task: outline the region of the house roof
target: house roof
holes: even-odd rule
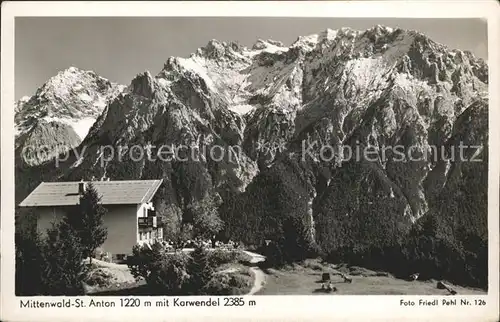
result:
[[[138,204],[150,202],[160,186],[163,180],[132,180],[128,181],[91,181],[101,198],[101,203],[105,205],[122,204]],[[77,205],[79,201],[78,186],[80,182],[77,181],[73,182],[43,182],[27,197],[18,205],[21,207],[59,206]]]

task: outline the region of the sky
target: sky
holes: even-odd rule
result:
[[[487,60],[487,22],[479,19],[381,18],[292,18],[270,17],[78,17],[18,17],[15,21],[15,99],[33,95],[40,86],[60,71],[72,66],[85,70],[93,70],[99,75],[117,83],[128,85],[134,76],[148,70],[155,76],[162,68],[165,61],[171,56],[187,57],[198,48],[205,45],[212,39],[223,41],[236,41],[250,48],[258,38],[280,40],[288,45],[301,36],[318,33],[328,28],[335,29],[346,27],[362,30],[370,28],[378,24],[393,27],[417,30],[427,35],[432,39],[454,49],[469,50],[477,56]]]

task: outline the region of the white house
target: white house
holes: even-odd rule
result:
[[[130,181],[91,181],[101,198],[101,204],[109,210],[103,218],[104,224],[108,231],[108,236],[101,248],[118,258],[130,254],[134,245],[144,243],[163,238],[162,229],[162,223],[156,215],[153,199],[163,180],[132,180]],[[37,229],[42,234],[51,226],[52,222],[57,222],[67,213],[79,203],[80,198],[89,182],[81,182],[43,182],[25,199],[18,206],[23,207],[30,207],[34,209],[34,213],[37,217]]]

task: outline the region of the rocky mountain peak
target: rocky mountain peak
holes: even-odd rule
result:
[[[26,117],[51,117],[74,118],[91,116],[96,117],[100,114],[109,100],[123,90],[124,86],[117,85],[112,83],[108,80],[99,76],[92,71],[84,71],[75,67],[71,67],[62,71],[45,82],[27,102],[25,98],[24,108],[20,110],[16,118],[20,121]]]
[[[143,96],[146,97],[150,97],[152,96],[155,89],[155,87],[154,82],[155,82],[153,77],[149,71],[147,71],[143,73],[136,76],[132,81],[130,87],[131,92],[137,95]]]
[[[106,107],[125,87],[121,85],[115,84],[91,71],[85,71],[72,66],[52,77],[37,90],[34,95],[28,98],[24,98],[18,102],[15,114],[16,140],[16,150],[20,153],[25,147],[44,146],[48,149],[47,156],[38,158],[31,156],[29,160],[19,156],[28,165],[35,165],[49,160],[58,152],[54,150],[58,145],[59,153],[76,146],[84,139],[93,123]],[[36,138],[41,133],[52,133],[48,135],[42,135],[43,139]]]

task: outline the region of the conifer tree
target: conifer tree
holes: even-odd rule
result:
[[[86,267],[83,261],[83,249],[79,239],[73,229],[63,221],[47,230],[47,236],[42,247],[43,260],[42,275],[43,293],[47,295],[82,295],[84,292],[82,283],[86,277]]]
[[[92,259],[92,255],[95,250],[103,244],[107,237],[107,229],[103,225],[103,216],[107,213],[107,209],[100,203],[101,199],[96,190],[93,184],[89,182],[84,193],[80,198],[79,204],[76,208],[75,212],[68,215],[62,220],[74,230],[82,245],[84,258],[89,257],[91,264]]]
[[[212,278],[214,274],[214,270],[210,262],[208,252],[206,249],[201,246],[197,246],[191,254],[192,259],[189,265],[188,271],[190,275],[190,292],[194,295],[199,295],[204,293],[204,289],[208,283]]]
[[[41,270],[40,268],[44,263],[42,255],[42,240],[36,232],[30,235],[15,232],[15,253],[16,257],[15,270],[15,291],[16,295],[21,296],[40,295],[42,282]]]

